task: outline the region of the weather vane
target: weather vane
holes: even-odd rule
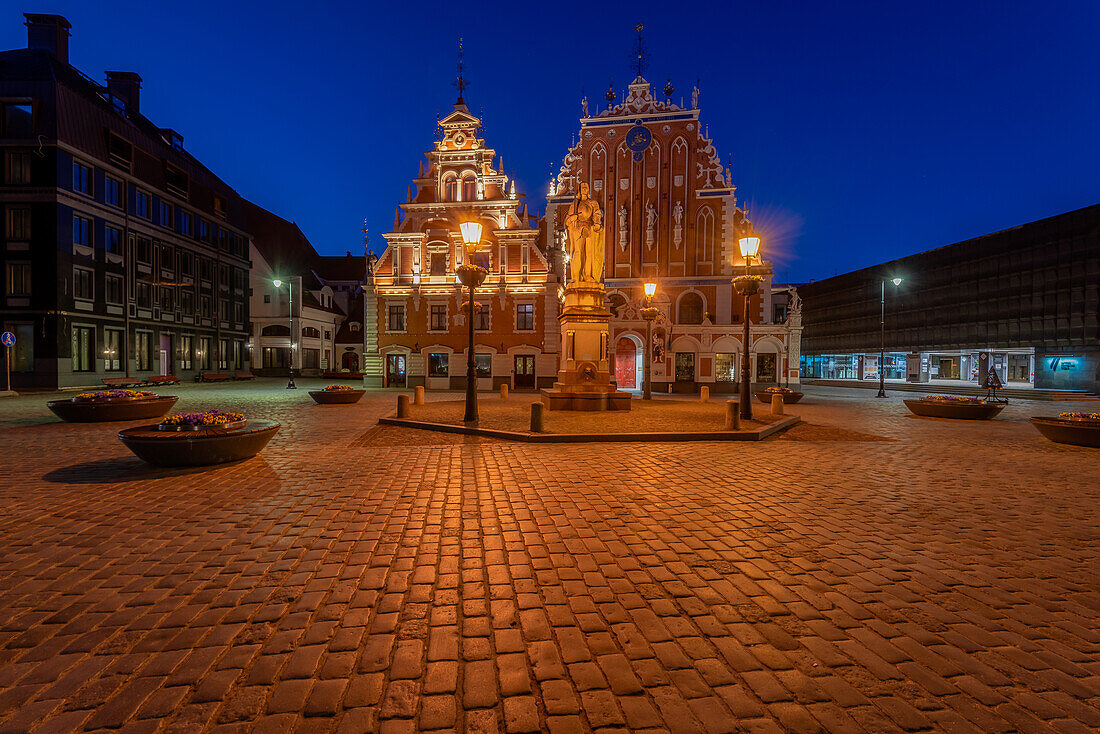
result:
[[[637,78],[641,78],[648,67],[649,57],[649,53],[645,46],[642,34],[644,27],[643,23],[639,23],[632,29],[638,33],[634,45],[632,59],[635,73]]]
[[[458,90],[458,104],[464,104],[463,94],[467,84],[463,76],[464,69],[463,52],[463,40],[460,36],[458,48],[457,79],[453,84]]]

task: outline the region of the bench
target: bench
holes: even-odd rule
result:
[[[154,384],[174,384],[180,382],[179,378],[174,375],[168,375],[164,376],[150,376],[149,381]]]
[[[248,380],[255,379],[255,375],[250,372],[244,371],[234,373],[233,380]]]
[[[102,378],[102,381],[106,386],[114,388],[125,388],[141,386],[150,384],[147,379],[138,377],[116,377],[112,378]]]
[[[200,375],[199,376],[199,380],[203,382],[223,381],[227,381],[231,379],[228,374],[220,373],[205,373]]]

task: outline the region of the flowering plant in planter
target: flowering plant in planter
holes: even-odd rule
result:
[[[324,391],[349,391],[355,389],[350,386],[339,384],[335,384],[324,387]]]
[[[972,404],[982,404],[985,402],[982,398],[961,396],[945,395],[936,395],[932,396],[925,396],[920,399],[925,402],[949,403]]]
[[[166,426],[215,427],[224,427],[229,424],[245,421],[245,415],[241,413],[211,410],[198,413],[184,413],[168,416],[161,421],[160,426]]]
[[[1100,413],[1094,412],[1061,412],[1058,417],[1059,419],[1075,421],[1095,421],[1100,422]]]
[[[117,389],[103,391],[85,392],[77,394],[73,399],[80,400],[90,400],[113,399],[127,398],[150,397],[156,397],[156,394],[150,391],[140,390]]]
[[[773,386],[765,389],[765,392],[783,394],[790,393],[791,389],[787,387],[777,386]]]

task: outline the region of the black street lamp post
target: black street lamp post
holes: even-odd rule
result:
[[[645,305],[641,312],[646,324],[646,342],[643,347],[644,353],[643,400],[652,400],[651,388],[652,358],[652,326],[658,311],[657,308],[651,306],[651,301],[656,289],[656,283],[652,282],[644,283]]]
[[[460,226],[461,235],[466,249],[467,258],[465,263],[457,269],[458,280],[468,289],[469,299],[467,311],[468,330],[467,379],[466,389],[464,423],[476,423],[479,418],[476,393],[477,383],[474,349],[474,319],[476,306],[475,297],[475,289],[483,283],[488,274],[487,270],[473,262],[472,256],[480,244],[483,225],[477,222],[462,222]]]
[[[879,389],[877,397],[883,398],[887,397],[885,390],[885,286],[886,280],[882,280],[881,285],[880,312],[880,350],[879,375]],[[902,282],[902,278],[896,277],[890,280],[897,287]]]
[[[761,277],[751,275],[751,260],[758,255],[760,247],[760,237],[753,235],[739,238],[739,247],[745,262],[745,275],[732,279],[736,292],[744,297],[744,324],[739,396],[739,411],[741,420],[751,420],[753,416],[751,399],[750,330],[750,297],[759,290]]]
[[[292,278],[286,281],[288,288],[289,318],[289,347],[288,351],[289,373],[289,379],[286,389],[296,389],[293,373],[293,359],[295,347],[294,338],[294,331],[292,287]],[[276,288],[280,288],[284,282],[280,279],[274,279],[273,284]]]

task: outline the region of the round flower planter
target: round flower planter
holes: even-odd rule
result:
[[[47,402],[47,407],[62,420],[69,422],[101,422],[148,419],[161,417],[178,401],[178,396],[155,396],[153,397],[135,397],[55,400]]]
[[[1037,417],[1033,417],[1029,420],[1042,435],[1053,442],[1083,446],[1100,448],[1100,421]]]
[[[333,404],[353,404],[358,402],[365,393],[365,390],[357,389],[350,390],[327,390],[309,391],[309,394],[316,403],[324,405]]]
[[[938,402],[919,400],[904,400],[905,404],[911,412],[918,416],[970,420],[987,420],[993,418],[1003,410],[1005,406],[991,403],[977,402]]]
[[[242,427],[229,428],[211,427],[194,430],[161,430],[157,424],[125,429],[119,432],[118,437],[134,454],[145,461],[158,466],[198,466],[228,463],[252,457],[264,448],[281,426],[278,422],[266,420],[247,420]]]
[[[769,392],[765,390],[759,390],[754,393],[762,403],[770,404],[773,395],[778,394],[782,395],[784,404],[794,404],[799,402],[802,398],[804,394],[800,392],[793,391],[784,393],[779,393]]]

